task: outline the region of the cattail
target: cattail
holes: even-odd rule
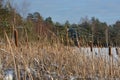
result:
[[[109,56],[112,56],[111,50],[111,46],[109,46]]]
[[[117,47],[116,50],[116,54],[119,55],[119,52]]]
[[[90,44],[89,44],[91,52],[93,51],[93,45],[91,41],[90,40]]]
[[[92,45],[91,47],[90,45],[91,53],[93,50]]]
[[[14,36],[15,44],[18,48],[18,32],[15,28],[14,30]]]

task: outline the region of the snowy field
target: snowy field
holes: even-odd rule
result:
[[[97,48],[97,47],[94,47],[92,52],[90,47],[81,47],[81,48],[75,48],[76,51],[77,51],[76,53],[84,53],[86,56],[103,57],[103,58],[106,58],[108,60],[110,56],[109,56],[109,48],[103,47],[103,48]],[[111,48],[112,57],[114,61],[118,61],[119,57],[120,57],[120,48],[114,47]],[[116,49],[118,49],[116,50]],[[117,51],[118,50],[118,51]]]

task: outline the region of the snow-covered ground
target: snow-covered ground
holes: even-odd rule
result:
[[[92,52],[90,47],[80,47],[80,48],[77,48],[77,47],[75,48],[75,52],[77,52],[77,53],[82,53],[85,54],[86,56],[104,57],[104,58],[108,59],[110,56],[109,56],[109,48],[103,47],[103,48],[97,48],[97,47],[95,47],[92,49]],[[120,57],[120,48],[117,47],[113,47],[111,49],[112,58],[114,59],[114,61],[118,61],[119,58]],[[116,49],[118,49],[116,50]],[[118,51],[117,51],[118,50]]]

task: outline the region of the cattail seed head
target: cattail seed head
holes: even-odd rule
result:
[[[119,55],[119,52],[117,47],[116,50],[116,54]]]
[[[15,28],[14,30],[14,38],[16,47],[18,47],[18,32]]]
[[[112,56],[111,50],[111,46],[109,46],[109,56]]]

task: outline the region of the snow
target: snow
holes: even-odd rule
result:
[[[91,47],[82,47],[80,48],[75,48],[75,49],[78,53],[82,53],[86,55],[86,56],[90,56],[101,57],[99,56],[106,58],[107,60],[110,56],[109,55],[109,48],[103,47],[104,48],[100,48],[94,47],[92,52],[90,48]],[[120,54],[117,54],[116,47],[112,47],[111,50],[113,61],[118,61],[119,56]]]

